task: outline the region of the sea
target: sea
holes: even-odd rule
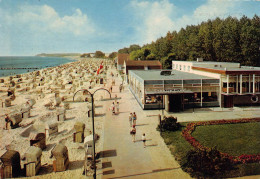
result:
[[[31,72],[37,70],[35,71],[45,68],[52,67],[67,63],[74,61],[73,60],[69,58],[59,57],[50,57],[32,56],[0,56],[0,77],[10,76]]]

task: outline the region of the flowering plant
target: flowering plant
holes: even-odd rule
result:
[[[192,136],[192,132],[195,130],[196,126],[216,125],[227,124],[247,123],[252,122],[260,122],[260,118],[242,118],[244,119],[226,120],[222,119],[224,120],[209,121],[205,121],[193,123],[188,123],[186,127],[182,132],[182,136],[186,139],[184,140],[188,141],[194,148],[202,150],[208,150],[209,148],[202,145]],[[245,154],[238,156],[232,156],[226,153],[222,153],[221,151],[221,156],[224,157],[228,157],[228,158],[233,160],[234,163],[250,163],[259,162],[260,160],[260,154],[253,155],[249,155]]]

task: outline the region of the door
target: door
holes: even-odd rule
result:
[[[233,96],[231,95],[224,95],[224,108],[232,108],[233,106]]]
[[[169,95],[169,111],[172,112],[178,112],[183,110],[183,94],[172,94],[174,95]]]

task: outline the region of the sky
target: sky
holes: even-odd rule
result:
[[[225,18],[229,16],[240,18],[245,15],[251,19],[255,14],[260,16],[260,0],[0,0],[0,56],[18,56],[35,55],[41,53],[87,53],[99,50],[106,53],[110,53],[133,44],[143,45],[151,42],[165,35],[169,31],[178,31],[188,25],[195,25],[200,23],[209,19],[215,19],[216,17]]]

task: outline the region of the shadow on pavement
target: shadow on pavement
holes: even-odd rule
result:
[[[102,169],[108,168],[112,167],[112,163],[110,162],[103,162],[102,165]]]
[[[146,145],[146,147],[150,147],[159,146],[156,144],[148,144],[150,145]]]
[[[114,174],[115,172],[115,170],[113,168],[112,170],[104,171],[103,170],[103,175],[105,175]]]
[[[150,124],[138,124],[135,126],[143,126],[148,125]]]
[[[110,150],[100,151],[98,154],[98,156],[101,158],[113,157],[117,156],[117,154],[116,150],[112,149],[114,150]]]
[[[149,174],[154,173],[166,171],[180,169],[180,167],[176,167],[178,168],[172,168],[158,169],[153,170],[150,172],[141,173],[129,175],[122,176],[116,177],[111,177],[111,179],[123,178],[127,178],[137,176]]]

